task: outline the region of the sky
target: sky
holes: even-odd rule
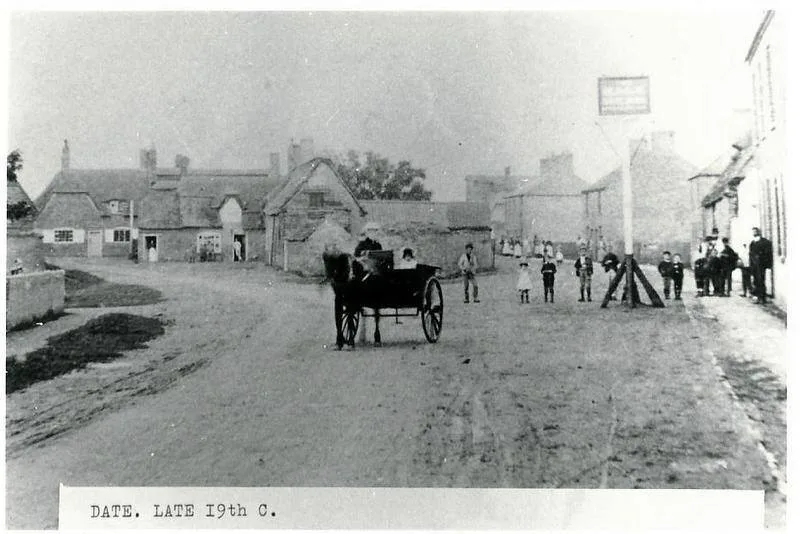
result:
[[[463,200],[466,174],[501,174],[508,165],[514,174],[537,175],[539,159],[553,153],[573,152],[577,175],[591,183],[618,166],[614,147],[649,130],[675,130],[678,153],[700,168],[709,163],[738,138],[752,100],[745,56],[764,13],[760,9],[672,11],[339,12],[15,12],[10,15],[8,110],[8,150],[20,149],[25,163],[19,181],[34,198],[60,169],[63,139],[70,140],[72,168],[135,168],[141,148],[156,147],[160,166],[173,166],[176,153],[188,155],[194,168],[268,168],[270,152],[281,152],[284,172],[289,139],[313,138],[317,152],[374,151],[394,161],[407,160],[426,170],[435,201]],[[650,76],[652,114],[625,119],[597,116],[597,79],[601,76],[641,76]]]

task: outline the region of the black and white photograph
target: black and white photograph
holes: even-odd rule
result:
[[[787,308],[791,288],[788,251],[787,97],[791,16],[779,6],[747,2],[703,9],[655,4],[637,10],[584,5],[364,7],[355,9],[215,6],[208,10],[27,10],[21,2],[7,13],[7,160],[5,404],[5,528],[303,528],[435,529],[700,528],[737,521],[732,503],[698,513],[669,503],[669,495],[756,496],[761,527],[787,529]],[[563,491],[590,490],[586,499],[619,496],[618,503],[588,525]],[[236,493],[198,498],[204,487],[297,491],[282,501],[248,500]],[[371,513],[361,492],[405,508]],[[652,496],[649,523],[635,524],[638,497]],[[498,489],[556,504],[531,510]],[[300,503],[314,490],[328,503],[313,511]],[[83,500],[69,488],[96,488],[96,500]],[[158,501],[156,488],[187,488]],[[140,489],[126,501],[117,488]]]

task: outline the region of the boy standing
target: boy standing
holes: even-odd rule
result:
[[[551,258],[544,258],[541,272],[543,277],[544,291],[544,301],[548,303],[548,293],[550,297],[549,303],[553,303],[554,293],[554,286],[555,274],[557,270],[556,265],[553,263]]]
[[[619,260],[617,255],[613,253],[612,245],[607,243],[606,248],[607,252],[601,260],[601,264],[607,274],[609,289],[617,273],[619,265]],[[616,300],[616,296],[612,294],[609,300]]]
[[[472,243],[467,243],[465,247],[465,252],[459,259],[458,266],[462,273],[464,286],[464,302],[469,304],[469,286],[471,280],[473,289],[473,302],[479,303],[478,296],[478,286],[475,281],[475,274],[477,270],[477,262],[475,254],[473,252],[474,247]]]
[[[659,274],[662,276],[665,299],[670,299],[670,291],[672,280],[672,254],[668,251],[664,251],[662,255],[663,258],[658,267]]]
[[[684,266],[681,260],[681,256],[677,253],[672,257],[671,272],[671,276],[674,284],[675,300],[682,300],[681,297],[682,287],[684,272]]]
[[[591,278],[593,274],[593,269],[592,260],[586,255],[586,246],[581,246],[580,250],[580,254],[574,265],[576,274],[576,276],[580,278],[580,292],[581,296],[578,302],[584,302],[585,300],[592,301],[591,296]],[[586,294],[587,299],[583,298]]]

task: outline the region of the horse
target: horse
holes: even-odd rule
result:
[[[341,350],[345,343],[342,328],[343,315],[345,310],[357,310],[360,314],[362,307],[372,307],[375,311],[374,346],[381,346],[381,336],[379,326],[380,318],[379,309],[375,303],[371,301],[370,296],[376,295],[379,290],[381,276],[374,261],[368,258],[356,258],[333,247],[326,247],[323,253],[323,262],[325,269],[325,281],[329,281],[335,295],[334,308],[336,331],[336,344],[337,350]],[[352,348],[355,344],[354,336],[347,341]]]

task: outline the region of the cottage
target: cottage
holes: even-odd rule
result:
[[[674,151],[674,132],[655,132],[648,138],[631,141],[631,176],[633,195],[633,219],[632,224],[634,251],[640,261],[659,262],[661,251],[668,249],[688,257],[691,246],[691,222],[694,209],[690,202],[690,192],[688,178],[697,174],[697,169]],[[622,175],[620,169],[616,169],[582,191],[584,204],[583,208],[584,236],[593,243],[591,254],[599,255],[601,242],[612,243],[617,251],[623,251]]]
[[[214,261],[250,261],[264,258],[264,226],[262,214],[263,203],[269,192],[279,186],[281,178],[266,170],[193,170],[184,168],[155,171],[150,189],[141,202],[142,219],[139,224],[141,237],[138,244],[138,256],[145,261],[205,260]]]
[[[321,265],[319,246],[310,246],[314,241],[309,239],[324,222],[328,228],[338,226],[343,232],[333,232],[340,236],[352,234],[365,212],[361,204],[338,175],[331,160],[321,158],[314,158],[295,167],[281,186],[274,189],[267,197],[263,211],[265,220],[264,256],[267,264],[277,266],[287,270],[305,271],[309,265]]]
[[[34,223],[34,228],[41,236],[50,256],[120,256],[125,257],[131,254],[131,242],[138,234],[139,203],[149,189],[150,174],[146,168],[134,169],[72,169],[69,164],[70,158],[69,147],[66,141],[62,153],[62,168],[35,202],[39,213]]]

